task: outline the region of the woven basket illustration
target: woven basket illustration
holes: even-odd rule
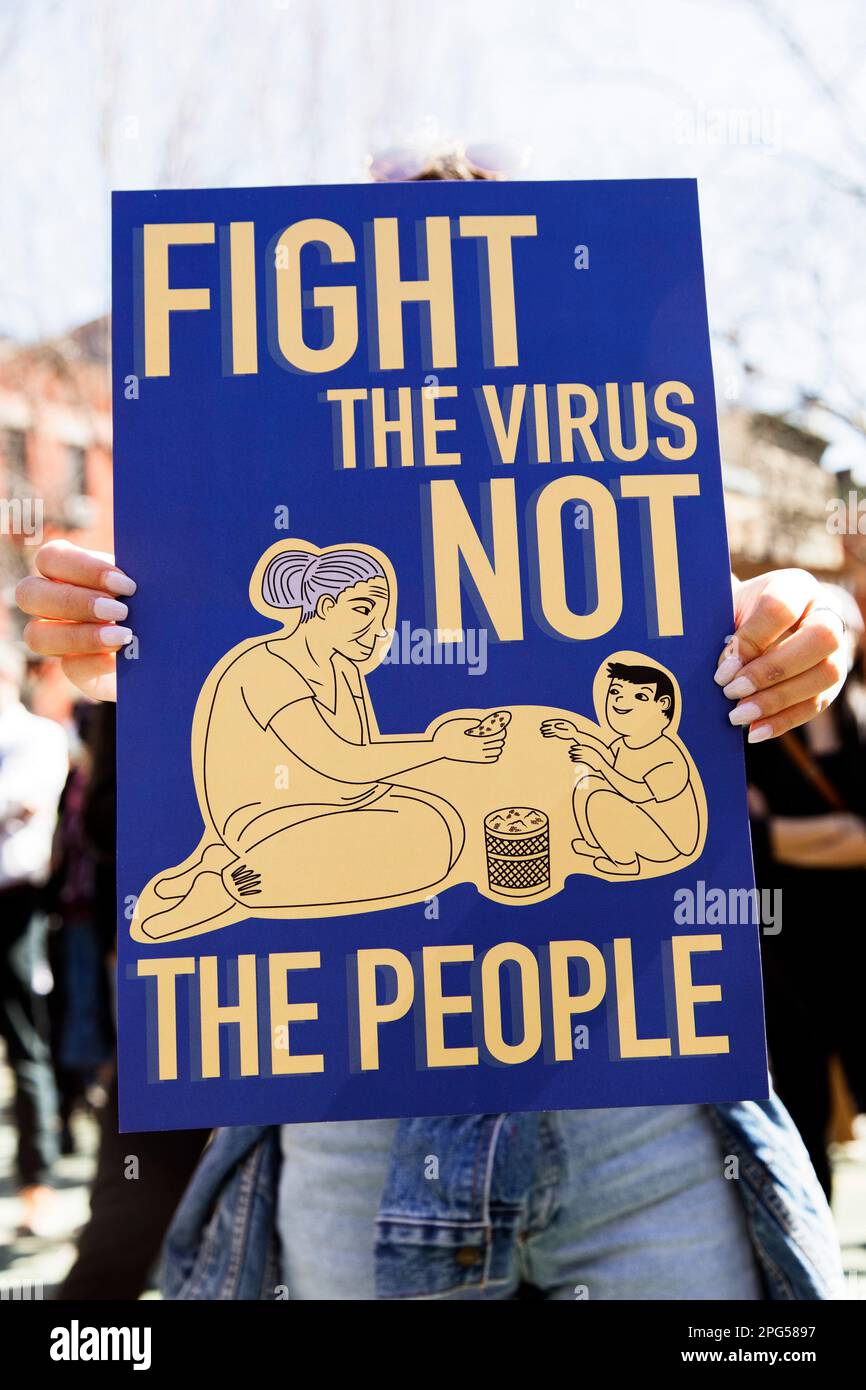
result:
[[[549,821],[545,813],[534,808],[518,807],[507,807],[487,813],[484,823],[485,842],[489,887],[497,893],[508,896],[533,896],[549,888],[550,879]]]

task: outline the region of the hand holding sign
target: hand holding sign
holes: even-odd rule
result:
[[[777,571],[735,584],[735,633],[721,653],[715,679],[727,697],[738,702],[728,717],[733,725],[750,725],[749,742],[755,743],[777,736],[804,723],[827,707],[841,688],[848,668],[843,619],[822,597],[821,585],[803,569]]]
[[[67,678],[91,700],[116,700],[116,651],[133,639],[131,629],[121,625],[129,615],[125,599],[136,593],[136,583],[115,566],[113,557],[107,553],[85,550],[62,539],[52,539],[39,548],[35,561],[38,573],[21,580],[16,589],[16,602],[31,619],[24,629],[24,639],[35,654],[61,657],[61,666]]]

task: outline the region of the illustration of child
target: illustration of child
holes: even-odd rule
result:
[[[574,817],[580,833],[571,844],[576,854],[592,857],[596,869],[610,876],[638,876],[642,860],[661,864],[694,853],[700,833],[699,813],[687,758],[668,730],[674,714],[676,696],[672,681],[665,672],[652,666],[610,662],[607,667],[609,682],[605,700],[605,721],[616,736],[610,744],[563,719],[544,720],[540,729],[544,737],[558,737],[570,742],[569,757],[581,768],[573,796]]]

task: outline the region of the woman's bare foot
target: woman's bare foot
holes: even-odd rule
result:
[[[164,875],[154,886],[154,893],[162,899],[173,900],[184,898],[191,888],[193,883],[200,873],[208,871],[218,874],[238,856],[223,843],[209,845],[204,851],[197,863],[185,870],[173,875]]]
[[[598,870],[607,874],[626,877],[635,876],[639,873],[640,866],[637,858],[627,863],[618,863],[605,857],[599,857],[594,860],[594,867]]]
[[[577,837],[571,841],[571,845],[572,849],[576,854],[591,857],[597,855],[599,848],[598,844],[592,844],[581,838]]]
[[[197,876],[184,898],[174,901],[171,906],[156,912],[151,912],[138,923],[139,932],[147,939],[159,940],[208,924],[212,929],[222,924],[220,918],[237,911],[237,902],[229,894],[219,874],[215,872],[197,869]]]

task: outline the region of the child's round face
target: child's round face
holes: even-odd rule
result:
[[[659,736],[667,728],[667,700],[657,700],[655,685],[638,685],[615,677],[609,687],[606,702],[606,719],[611,728],[618,734],[636,736],[646,740]]]

